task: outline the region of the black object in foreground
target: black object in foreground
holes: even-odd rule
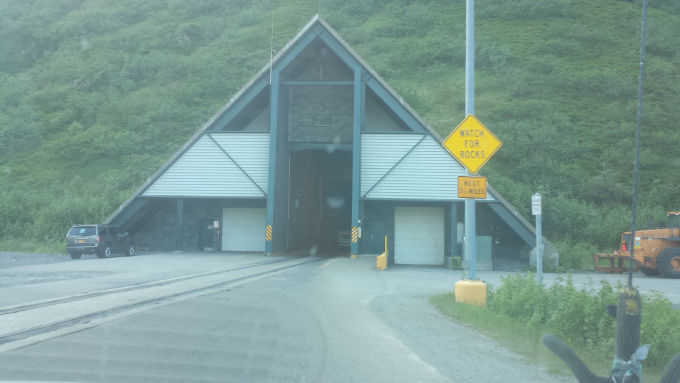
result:
[[[641,310],[641,303],[639,292],[634,287],[626,287],[619,293],[617,306],[607,306],[607,310],[617,321],[616,344],[616,353],[612,370],[609,377],[600,377],[592,373],[578,356],[572,351],[570,347],[553,335],[549,334],[543,335],[542,340],[547,347],[567,364],[579,382],[584,383],[638,383],[642,381],[641,372],[641,363],[647,355],[648,345],[639,347]],[[680,354],[676,354],[664,370],[660,383],[680,383]]]

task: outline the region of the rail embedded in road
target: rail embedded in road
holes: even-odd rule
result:
[[[36,342],[44,340],[46,334],[54,333],[54,337],[81,330],[80,326],[87,323],[91,328],[98,321],[102,322],[109,318],[118,317],[142,311],[195,296],[207,294],[260,279],[299,266],[324,260],[324,258],[290,258],[265,261],[221,270],[183,276],[78,295],[58,298],[9,307],[0,308],[0,318],[3,323],[0,333],[0,352],[32,344],[31,338],[36,338]]]
[[[55,304],[85,299],[127,291],[136,290],[158,286],[211,275],[223,274],[228,272],[246,269],[258,266],[282,262],[289,259],[281,259],[277,260],[270,260],[229,268],[213,271],[185,275],[148,282],[145,282],[122,287],[100,290],[92,292],[61,297],[16,305],[0,307],[0,315],[10,314]]]

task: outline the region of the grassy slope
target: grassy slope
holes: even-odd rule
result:
[[[436,130],[445,135],[464,117],[464,3],[443,1],[406,2],[368,1],[229,1],[150,1],[56,0],[50,4],[18,1],[0,3],[0,37],[8,43],[0,47],[0,93],[0,248],[60,247],[61,238],[69,223],[102,220],[268,61],[271,21],[274,20],[274,49],[288,42],[314,13],[320,13]],[[476,10],[476,115],[504,141],[504,146],[483,171],[495,187],[527,216],[529,195],[538,190],[546,196],[544,230],[566,249],[587,253],[594,247],[613,246],[628,224],[639,46],[639,5],[623,1],[560,0],[547,2],[478,0]],[[644,112],[641,221],[652,215],[656,222],[666,209],[679,208],[680,156],[676,155],[680,132],[673,127],[673,107],[680,104],[679,10],[669,2],[650,9]],[[577,265],[581,259],[562,258]]]

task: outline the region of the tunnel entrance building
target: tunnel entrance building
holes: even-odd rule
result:
[[[122,227],[134,234],[139,248],[236,252],[381,254],[387,236],[391,263],[444,265],[447,257],[461,256],[464,228],[463,200],[457,198],[457,177],[467,172],[442,146],[442,140],[394,90],[317,15],[288,44],[145,183],[107,219],[107,223]],[[478,270],[526,268],[535,242],[533,227],[489,185],[486,200],[477,200]],[[556,252],[546,240],[546,256]]]

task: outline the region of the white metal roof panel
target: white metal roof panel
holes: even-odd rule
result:
[[[391,136],[401,136],[398,134],[362,134],[362,197],[372,199],[423,200],[438,200],[445,201],[458,200],[457,191],[458,176],[466,175],[465,169],[430,135],[419,135],[407,134],[405,138]],[[486,200],[493,201],[493,197],[488,192]]]
[[[269,139],[269,133],[215,133],[211,135],[204,135],[200,138],[184,153],[142,194],[147,197],[165,197],[172,196],[195,197],[264,197],[267,186]]]

